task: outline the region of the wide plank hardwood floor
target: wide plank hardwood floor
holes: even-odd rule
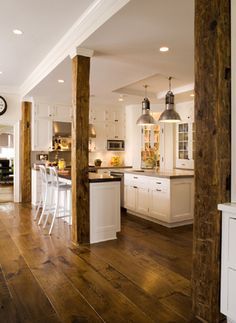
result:
[[[143,220],[137,221],[133,216],[125,215],[122,220],[122,230],[117,240],[86,246],[77,247],[70,242],[70,227],[62,221],[56,221],[52,236],[48,236],[44,230],[33,221],[34,210],[29,204],[0,203],[0,322],[74,322],[189,322],[193,322],[191,313],[190,283],[192,248],[192,230],[191,226],[173,229],[166,229]]]

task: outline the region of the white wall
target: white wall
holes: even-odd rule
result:
[[[236,202],[236,0],[231,0],[231,73],[232,77],[231,92],[231,114],[232,112],[231,119],[231,126],[232,131],[231,136],[231,149],[232,153],[231,164],[232,173],[231,182],[231,200],[232,202]]]
[[[4,93],[0,92],[0,95],[4,97],[7,102],[7,109],[6,113],[1,116],[0,117],[0,124],[7,125],[11,125],[13,126],[16,122],[20,120],[21,116],[21,105],[20,96],[16,94],[14,94]]]
[[[15,152],[14,165],[14,201],[16,202],[20,202],[20,174],[19,163],[20,159],[19,152],[20,143],[19,132],[19,121],[21,117],[21,103],[20,96],[16,94],[14,94],[4,93],[0,92],[0,95],[4,97],[7,102],[7,110],[5,114],[1,116],[0,117],[0,124],[5,125],[10,125],[14,126],[14,148]]]

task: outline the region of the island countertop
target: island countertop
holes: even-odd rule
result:
[[[172,169],[173,170],[165,169],[167,170],[141,169],[126,169],[122,170],[119,170],[119,172],[123,172],[125,174],[132,174],[144,176],[155,177],[165,178],[169,179],[180,178],[187,178],[194,177],[194,171],[190,170]],[[116,170],[112,171],[115,172],[115,171]]]
[[[89,172],[89,183],[109,182],[120,181],[121,181],[121,179],[117,177],[111,176],[106,174],[102,174],[92,173]],[[58,175],[60,179],[61,178],[71,181],[71,174],[69,173],[62,172],[58,171]]]

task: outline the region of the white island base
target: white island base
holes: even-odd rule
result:
[[[89,178],[90,200],[90,243],[96,243],[109,240],[116,239],[121,227],[120,194],[120,179],[109,176],[94,174],[90,174]],[[40,174],[38,170],[32,170],[32,204],[36,206],[39,202],[41,189],[40,184]],[[67,194],[67,209],[71,211],[71,195],[69,191]],[[71,185],[71,179],[59,176],[61,182]],[[64,206],[64,198],[61,194],[59,202],[59,206]],[[65,218],[65,221],[71,224],[71,218]]]
[[[90,183],[90,243],[93,243],[115,239],[116,239],[116,235],[120,230],[120,223],[121,219],[120,208],[120,181],[116,182],[110,182]]]

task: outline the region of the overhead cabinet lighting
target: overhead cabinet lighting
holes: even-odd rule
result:
[[[146,93],[147,85],[145,85],[145,97],[143,101],[142,102],[142,114],[138,119],[136,123],[136,124],[141,126],[148,125],[155,125],[156,123],[155,119],[153,117],[150,113],[150,102],[148,98]]]
[[[168,123],[177,123],[181,121],[181,119],[178,113],[175,111],[174,106],[174,95],[172,91],[171,90],[171,81],[172,77],[169,77],[169,90],[166,95],[165,98],[165,109],[160,116],[159,120],[157,121]]]

